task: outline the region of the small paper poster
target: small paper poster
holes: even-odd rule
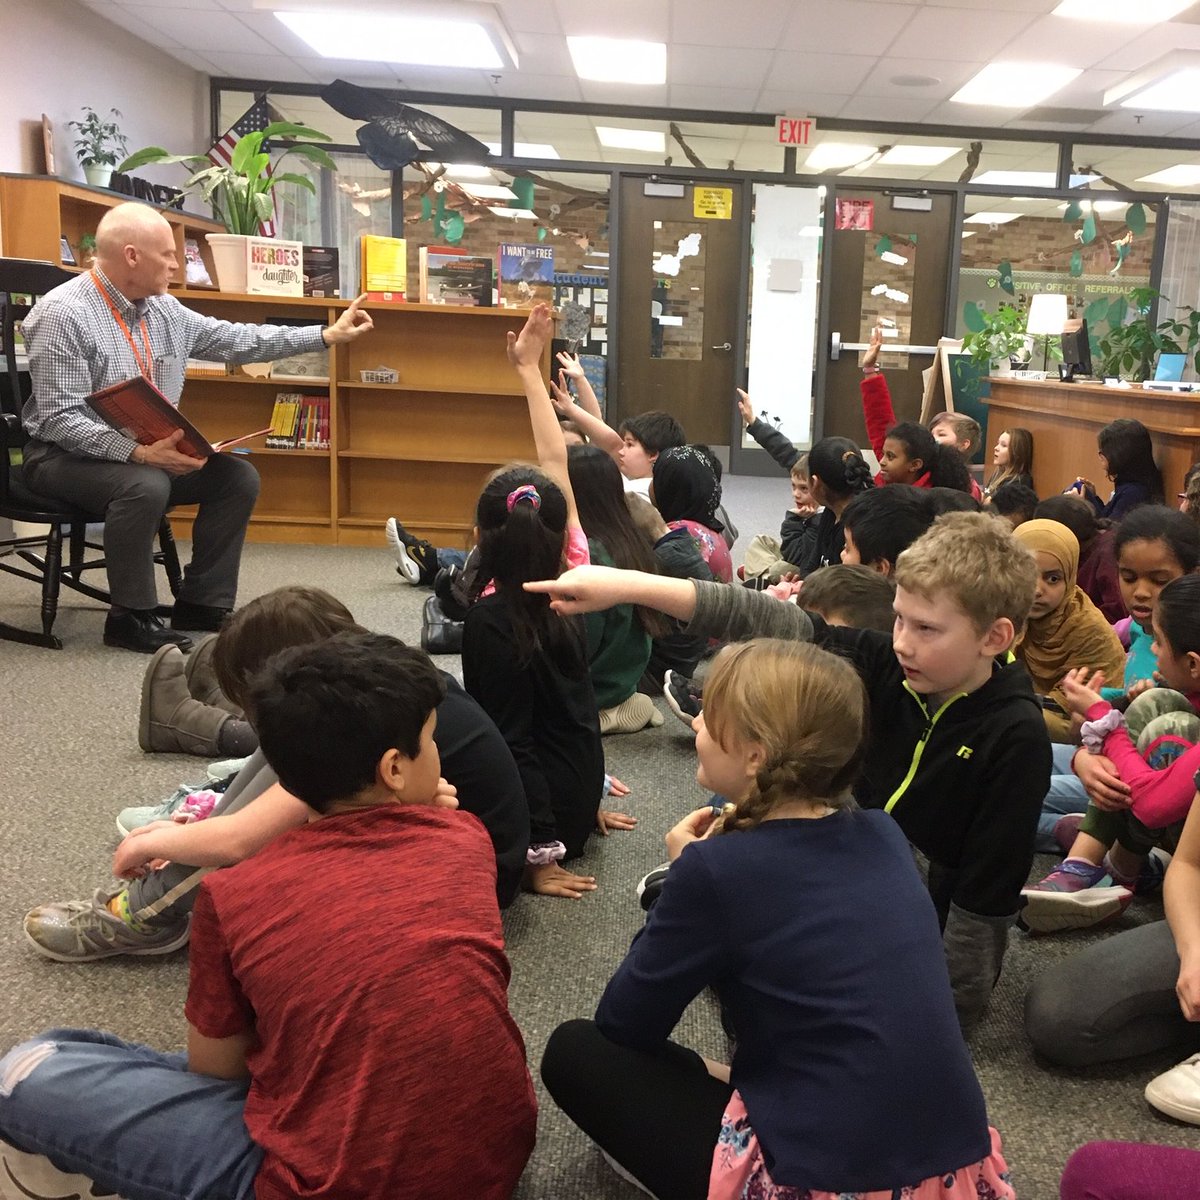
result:
[[[247,280],[246,293],[251,294],[303,295],[302,242],[250,237],[246,241]]]
[[[728,220],[732,218],[733,208],[733,188],[695,186],[693,190],[693,206],[694,216],[698,218]]]
[[[836,215],[835,226],[836,230],[873,231],[874,201],[870,199],[856,198],[837,198],[836,203]]]

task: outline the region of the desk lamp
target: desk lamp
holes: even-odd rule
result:
[[[1048,372],[1049,336],[1061,336],[1068,317],[1068,300],[1065,295],[1040,293],[1032,297],[1029,305],[1026,332],[1031,335],[1043,337],[1044,353],[1043,373]]]

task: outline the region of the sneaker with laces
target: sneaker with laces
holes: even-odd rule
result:
[[[664,676],[664,695],[670,708],[680,721],[689,726],[702,709],[702,687],[693,680],[669,669]]]
[[[1103,868],[1079,859],[1068,858],[1054,871],[1036,884],[1021,890],[1026,903],[1020,914],[1019,923],[1030,932],[1043,933],[1090,927],[1117,916],[1128,906],[1133,894],[1129,888],[1114,886]]]
[[[172,795],[158,804],[126,807],[116,816],[116,826],[120,835],[125,838],[132,830],[159,820],[172,820],[190,796],[205,790],[205,784],[200,783],[190,784],[181,784]]]
[[[412,536],[394,516],[387,520],[385,529],[387,540],[397,560],[397,572],[412,586],[432,586],[438,570],[436,549],[428,541]]]
[[[0,1200],[25,1200],[29,1198],[72,1197],[119,1200],[115,1193],[102,1189],[88,1177],[59,1170],[46,1156],[23,1151],[0,1139]]]
[[[648,912],[658,898],[672,864],[669,860],[656,867],[641,878],[636,887],[636,894],[643,909]]]
[[[1176,1066],[1153,1079],[1145,1088],[1145,1098],[1152,1107],[1174,1119],[1195,1125],[1200,1125],[1200,1054],[1195,1054]]]
[[[1161,892],[1166,872],[1172,858],[1171,854],[1160,848],[1156,847],[1151,849],[1134,885],[1134,894],[1141,896],[1155,895]]]
[[[24,928],[27,939],[39,954],[59,962],[86,962],[124,955],[136,956],[165,955],[183,947],[189,942],[190,918],[159,928],[143,931],[136,930],[109,911],[107,905],[119,889],[98,889],[91,900],[57,902],[35,908],[25,915]]]

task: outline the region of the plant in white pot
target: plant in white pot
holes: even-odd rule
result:
[[[127,152],[127,141],[116,121],[103,119],[91,106],[83,106],[84,120],[68,122],[68,126],[77,131],[78,135],[74,145],[77,159],[83,169],[87,182],[93,186],[108,187],[113,170],[121,156]],[[114,108],[109,110],[112,117],[120,119],[123,115]]]
[[[182,163],[194,170],[182,188],[185,193],[199,193],[228,231],[224,234],[207,234],[206,238],[212,248],[219,286],[226,291],[243,291],[245,287],[245,238],[259,235],[261,223],[274,217],[273,189],[281,183],[293,183],[315,193],[316,189],[309,176],[278,170],[283,158],[293,153],[329,170],[338,169],[332,157],[312,141],[331,141],[329,135],[309,127],[281,120],[267,125],[263,130],[246,133],[237,141],[228,164],[216,163],[206,155],[174,155],[159,147],[148,147],[131,154],[118,168],[124,173],[149,164]],[[262,148],[267,141],[285,143],[285,150],[272,167],[270,155]]]
[[[975,361],[994,370],[994,374],[1006,374],[1011,371],[1013,359],[1026,363],[1032,354],[1032,338],[1027,332],[1027,315],[1024,310],[1003,302],[993,314],[970,302],[964,306],[964,321],[968,331],[964,334],[962,350]]]

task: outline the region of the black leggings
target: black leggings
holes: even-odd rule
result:
[[[722,1116],[732,1094],[731,1086],[710,1076],[699,1054],[670,1041],[656,1051],[635,1050],[610,1041],[591,1020],[572,1020],[558,1027],[549,1040],[541,1064],[541,1077],[552,1098],[577,1126],[659,1200],[705,1200]]]

